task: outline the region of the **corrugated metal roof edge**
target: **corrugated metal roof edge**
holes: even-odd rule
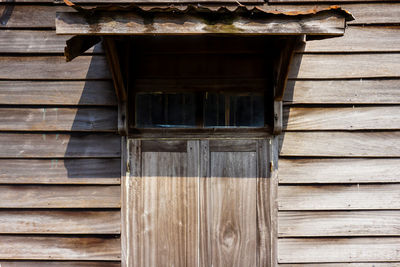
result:
[[[333,5],[327,8],[315,6],[314,8],[306,10],[292,10],[288,11],[279,10],[276,6],[264,5],[231,5],[217,6],[195,5],[191,4],[185,5],[172,5],[146,6],[134,4],[122,5],[124,4],[111,4],[94,7],[86,8],[80,5],[74,3],[69,0],[63,0],[65,4],[81,12],[113,11],[132,11],[146,14],[157,13],[191,14],[208,13],[218,13],[222,14],[231,13],[235,13],[239,15],[247,15],[260,14],[295,17],[296,16],[303,16],[314,15],[320,13],[332,12],[343,16],[347,22],[355,19],[351,13],[337,5]]]

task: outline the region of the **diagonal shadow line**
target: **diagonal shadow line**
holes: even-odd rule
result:
[[[12,14],[15,6],[13,5],[6,5],[5,8],[0,16],[0,24],[4,26],[7,25],[8,22],[11,17]],[[10,3],[15,2],[15,0],[6,0],[6,3]]]

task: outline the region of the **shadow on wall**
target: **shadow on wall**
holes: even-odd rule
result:
[[[68,89],[72,90],[71,97],[76,97],[75,116],[71,126],[71,133],[68,133],[65,138],[69,140],[65,152],[65,167],[69,178],[74,179],[94,179],[98,178],[107,179],[120,179],[120,162],[121,138],[117,133],[117,103],[114,89],[107,63],[101,47],[97,45],[94,50],[93,55],[87,55],[79,56],[87,63],[86,76],[83,81],[66,82],[68,85]],[[80,68],[83,66],[77,66],[76,59],[66,64],[66,66],[72,68],[76,67]],[[103,183],[107,183],[105,179]],[[78,73],[77,76],[82,75]]]
[[[283,126],[282,128],[282,132],[279,137],[279,148],[278,152],[280,154],[286,129],[287,129],[289,114],[289,109],[285,107],[285,103],[292,103],[296,82],[300,68],[303,56],[303,52],[305,51],[305,42],[296,47],[295,51],[296,51],[291,62],[287,82],[283,99],[283,118],[282,122]]]

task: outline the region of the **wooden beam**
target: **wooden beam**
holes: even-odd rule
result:
[[[118,56],[117,47],[114,39],[110,37],[103,37],[103,45],[105,50],[106,56],[113,80],[115,91],[117,97],[118,103],[118,130],[119,134],[126,136],[128,133],[127,105],[127,94],[125,86],[125,82],[121,70],[121,63]]]
[[[272,16],[269,14],[256,19],[232,15],[233,22],[221,19],[215,22],[207,22],[207,17],[183,14],[178,14],[173,16],[169,13],[157,13],[153,12],[148,15],[152,17],[149,25],[149,18],[136,12],[97,12],[92,14],[89,21],[87,14],[83,14],[78,12],[61,12],[56,14],[56,30],[57,34],[91,35],[132,35],[155,34],[216,34],[214,33],[245,35],[262,34],[270,34],[274,35],[281,34],[290,34],[298,35],[302,34],[323,35],[343,35],[345,26],[345,17],[329,12],[320,13],[312,15],[300,16]]]

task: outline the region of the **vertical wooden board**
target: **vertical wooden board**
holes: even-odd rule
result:
[[[209,182],[210,172],[210,140],[200,140],[200,185],[199,192],[200,226],[200,238],[199,242],[200,250],[200,255],[199,266],[212,266],[212,260],[213,252],[211,244],[212,242],[212,227],[210,221],[212,221],[212,206],[208,203],[212,203],[211,198],[211,183]]]
[[[187,195],[187,201],[190,205],[187,210],[187,225],[185,230],[187,239],[186,251],[187,257],[186,265],[195,267],[199,265],[199,240],[200,236],[199,225],[199,166],[200,161],[199,160],[200,152],[199,141],[187,141],[187,165],[188,163],[187,172],[187,178],[186,186],[185,190]]]
[[[279,240],[279,254],[278,259],[280,263],[304,263],[319,262],[323,263],[336,262],[369,262],[380,261],[385,262],[396,261],[400,261],[400,238],[313,238],[303,238],[299,239],[289,238],[284,238]]]
[[[256,266],[271,266],[271,253],[273,244],[273,240],[275,232],[273,228],[274,223],[272,222],[277,218],[273,218],[274,214],[270,207],[272,199],[270,194],[271,190],[271,184],[270,173],[268,168],[270,159],[269,154],[269,140],[258,140],[257,143],[257,205],[257,261]]]
[[[210,163],[211,203],[207,203],[207,208],[212,210],[211,215],[213,220],[208,222],[212,224],[211,228],[213,232],[211,235],[212,257],[212,262],[213,266],[256,266],[257,238],[257,214],[256,210],[257,198],[257,155],[253,152],[211,152],[210,159]]]
[[[188,157],[187,153],[167,152],[142,152],[142,176],[140,197],[141,205],[137,215],[141,217],[143,227],[140,231],[142,236],[143,244],[141,247],[140,257],[141,261],[137,266],[158,266],[162,265],[171,266],[183,266],[194,260],[188,252],[195,249],[187,247],[194,244],[193,240],[196,240],[197,232],[192,230],[197,229],[197,224],[193,225],[187,223],[197,221],[197,197],[188,195],[197,184],[197,178],[193,177],[188,177]]]

